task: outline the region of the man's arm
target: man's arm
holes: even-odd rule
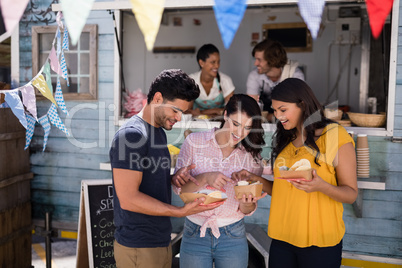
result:
[[[156,216],[163,216],[182,217],[213,209],[221,205],[221,204],[198,206],[205,200],[197,200],[187,204],[183,207],[177,207],[160,201],[139,191],[139,187],[142,180],[142,172],[133,170],[114,168],[113,170],[114,186],[122,209],[134,212]]]
[[[254,69],[253,71],[249,73],[247,80],[246,86],[247,90],[247,94],[251,97],[253,97],[258,103],[260,94],[260,92],[259,75]]]

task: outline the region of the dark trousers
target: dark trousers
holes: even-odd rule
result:
[[[269,267],[272,268],[338,268],[341,266],[342,254],[342,241],[337,245],[330,247],[322,247],[312,246],[304,248],[297,247],[285,242],[273,239],[271,244],[269,258]]]

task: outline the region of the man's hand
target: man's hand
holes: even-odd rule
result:
[[[184,185],[189,181],[190,181],[194,182],[198,187],[199,183],[190,173],[190,170],[195,168],[196,166],[195,164],[191,164],[190,166],[183,167],[181,168],[173,175],[171,180],[172,184],[179,188],[180,188]]]

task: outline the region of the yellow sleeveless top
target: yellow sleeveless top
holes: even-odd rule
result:
[[[274,179],[268,228],[268,234],[271,238],[284,241],[298,247],[318,246],[323,247],[333,246],[339,243],[343,237],[345,232],[345,226],[342,218],[343,214],[343,204],[334,200],[321,192],[317,192],[307,193],[294,187],[290,182],[280,179]],[[278,156],[274,164],[274,177],[280,177],[279,171],[279,167],[285,165],[290,168],[296,161],[304,158],[310,161],[312,168],[316,169],[319,176],[325,181],[333,185],[337,185],[335,168],[333,162],[339,148],[343,145],[350,142],[354,145],[354,141],[343,127],[337,124],[330,124],[325,127],[321,136],[317,139],[316,143],[320,150],[320,154],[318,162],[322,166],[318,166],[314,161],[316,153],[311,149],[304,146],[297,148],[291,143],[287,145],[284,149]]]

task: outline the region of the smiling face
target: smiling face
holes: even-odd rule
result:
[[[282,73],[282,68],[273,67],[269,66],[268,62],[264,59],[264,51],[256,51],[254,55],[255,59],[254,65],[257,67],[257,70],[259,74],[266,74],[268,78],[274,82],[278,81]]]
[[[234,147],[244,139],[250,132],[252,128],[252,118],[251,118],[245,113],[239,112],[227,116],[225,113],[225,117],[226,121],[222,129],[227,130],[229,135],[229,139],[228,141],[230,146]]]
[[[302,108],[298,107],[296,103],[292,103],[284,102],[272,99],[272,107],[274,111],[274,115],[281,123],[285,130],[290,130],[296,127],[299,131],[300,130],[303,122],[302,123],[301,117],[302,119]]]
[[[178,99],[173,100],[175,101],[164,101],[160,104],[154,104],[154,118],[153,122],[155,127],[162,127],[167,130],[171,130],[173,126],[176,122],[181,121],[182,113],[188,109],[190,105],[189,101]]]
[[[201,59],[199,61],[200,66],[203,73],[207,74],[212,77],[216,77],[220,66],[220,57],[219,53],[215,53],[217,52],[208,55],[210,56],[204,61]]]

